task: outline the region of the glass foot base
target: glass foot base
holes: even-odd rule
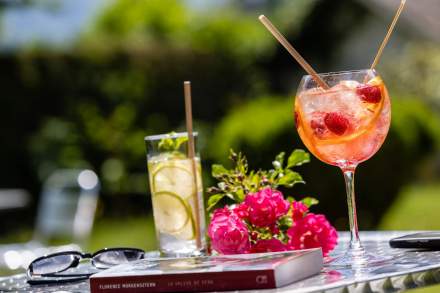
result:
[[[329,265],[331,266],[360,268],[364,267],[369,266],[381,265],[391,260],[392,260],[392,256],[387,256],[379,255],[367,252],[363,247],[360,247],[355,249],[353,248],[349,249],[345,254],[336,257],[329,261]]]

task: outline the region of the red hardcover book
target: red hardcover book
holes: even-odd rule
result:
[[[117,266],[96,274],[90,278],[91,293],[130,292],[180,292],[215,291],[278,288],[318,273],[322,270],[323,260],[321,249],[313,249],[284,252],[234,255],[224,256],[211,256],[184,258],[151,258]]]

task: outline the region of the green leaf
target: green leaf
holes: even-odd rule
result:
[[[245,195],[243,189],[240,189],[236,191],[236,197],[238,202],[243,202],[245,198]]]
[[[170,150],[174,150],[173,147],[173,140],[170,138],[164,138],[159,142],[158,146],[160,150],[166,150],[166,151]]]
[[[285,152],[279,153],[272,162],[275,168],[267,170],[260,169],[256,170],[249,170],[246,156],[240,152],[236,153],[231,148],[229,157],[232,161],[232,167],[228,169],[219,164],[213,164],[211,171],[212,175],[217,181],[216,186],[209,187],[209,193],[215,196],[209,199],[208,205],[210,209],[222,199],[227,198],[235,203],[241,203],[247,194],[256,192],[266,187],[276,188],[279,186],[290,188],[299,183],[305,183],[300,174],[285,166],[287,161],[290,166],[297,166],[309,161],[309,154],[301,150],[294,150],[287,160]],[[290,202],[294,201],[294,198],[289,198]]]
[[[293,197],[289,196],[285,199],[290,203],[291,203],[295,201],[295,199]]]
[[[302,165],[302,164],[310,162],[310,154],[300,149],[295,149],[291,154],[288,159],[287,166],[287,168],[291,168],[293,167]]]
[[[287,187],[291,187],[296,184],[299,183],[305,183],[303,179],[299,173],[287,169],[285,174],[278,180],[278,185],[286,186]]]
[[[258,185],[259,184],[261,179],[260,174],[259,172],[256,173],[250,176],[251,182],[255,184],[256,185]]]
[[[224,195],[233,200],[236,201],[236,196],[232,195],[234,194],[229,193],[225,193]]]
[[[163,151],[178,151],[181,145],[186,142],[188,141],[188,137],[172,137],[177,133],[175,132],[169,132],[167,136],[162,139],[161,140],[158,145],[159,149]]]
[[[188,141],[188,137],[184,137],[186,136],[183,137],[179,137],[174,140],[174,146],[175,150],[178,150],[182,144]]]
[[[229,150],[229,159],[234,162],[238,161],[237,160],[237,156],[238,157],[237,153],[235,153],[235,152],[232,148],[230,149]]]
[[[291,227],[293,223],[293,220],[291,216],[286,216],[288,215],[281,217],[279,220],[280,229],[285,230]]]
[[[225,174],[228,174],[229,172],[223,165],[217,164],[213,164],[212,167],[212,176],[216,178],[217,178]]]
[[[273,160],[272,164],[276,170],[278,169],[282,169],[283,167],[284,160],[285,156],[285,152],[282,152],[280,153],[276,156],[274,162]]]
[[[215,207],[218,202],[226,195],[223,194],[217,194],[210,196],[208,200],[208,205],[207,209],[208,211]]]
[[[311,197],[306,197],[301,200],[301,202],[307,206],[309,208],[314,205],[316,205],[320,202],[316,199]]]
[[[244,175],[246,175],[246,174],[248,170],[248,164],[246,156],[244,156],[241,152],[238,154],[238,158],[236,162],[236,166],[235,170]]]

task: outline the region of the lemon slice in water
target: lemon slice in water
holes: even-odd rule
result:
[[[170,234],[172,235],[178,239],[183,240],[191,240],[195,238],[195,222],[192,216],[191,209],[189,208],[188,207],[189,219],[184,227],[177,231]]]
[[[154,216],[156,227],[160,232],[165,233],[172,234],[177,233],[181,231],[186,227],[188,223],[192,222],[192,217],[190,209],[183,199],[176,194],[169,192],[157,192],[153,195],[152,199]]]
[[[162,192],[168,192],[172,193],[177,194],[184,199],[188,198],[193,195],[196,191],[191,169],[189,164],[180,164],[166,163],[161,166],[155,170],[152,177],[152,181],[153,193]]]

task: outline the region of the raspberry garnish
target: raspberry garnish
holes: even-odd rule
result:
[[[347,130],[350,125],[350,121],[342,114],[337,112],[329,112],[331,113],[327,113],[324,119],[325,126],[332,132],[337,135],[343,135]]]
[[[369,85],[361,85],[357,87],[357,93],[361,98],[363,100],[370,103],[376,103],[380,102],[381,98],[381,92],[379,86]]]

